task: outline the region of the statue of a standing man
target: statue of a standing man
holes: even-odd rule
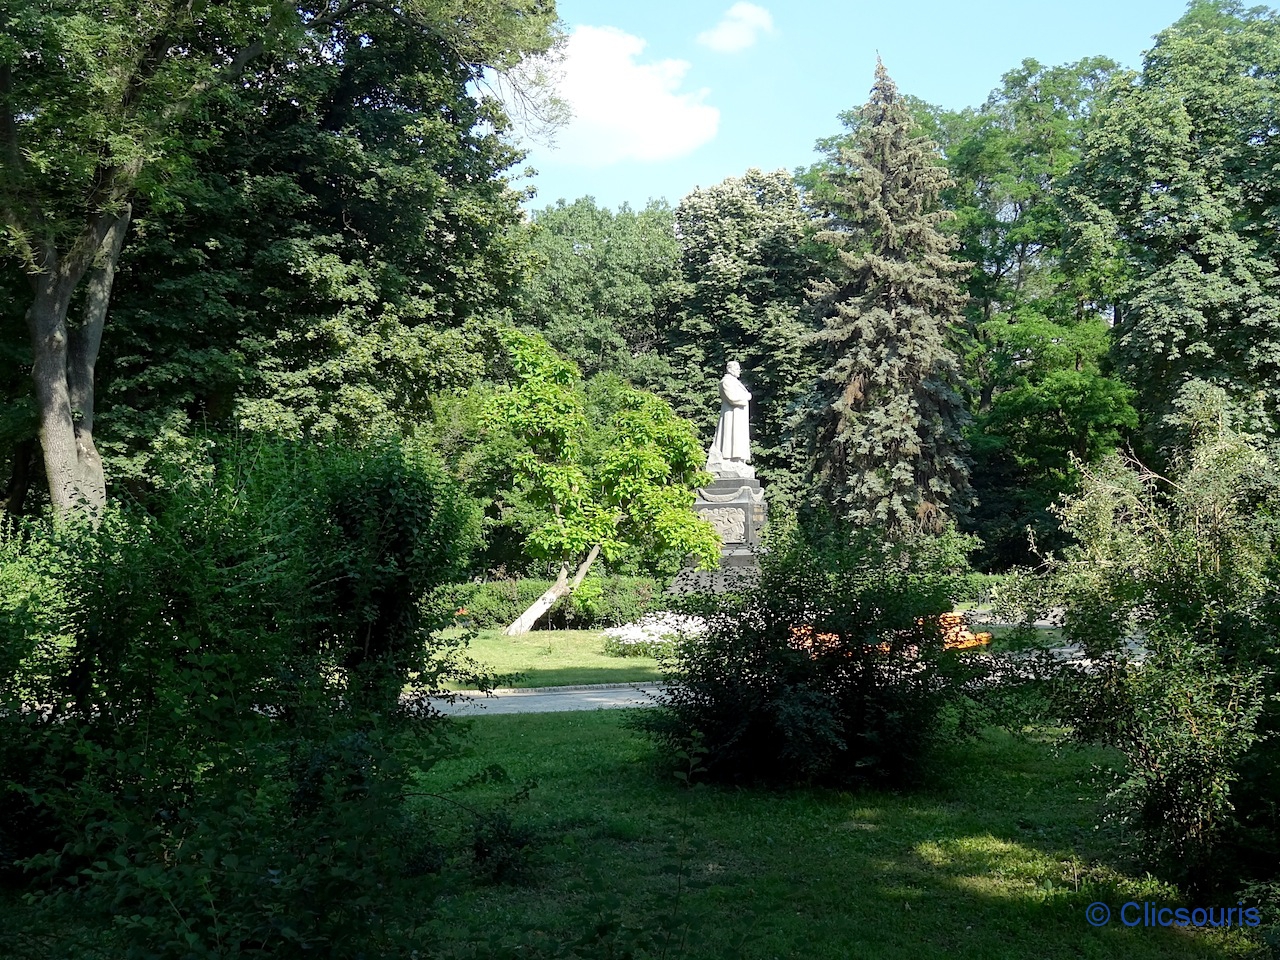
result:
[[[740,364],[731,360],[726,367],[726,372],[719,385],[721,412],[713,442],[708,452],[707,470],[723,476],[754,477],[754,468],[750,467],[751,456],[749,436],[749,404],[752,395],[738,379],[741,371]]]

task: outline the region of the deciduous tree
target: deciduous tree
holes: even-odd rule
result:
[[[1052,68],[1029,59],[1007,74],[981,108],[934,115],[954,185],[944,192],[944,202],[957,213],[953,225],[960,242],[959,256],[970,262],[965,368],[973,387],[974,421],[968,432],[974,459],[972,482],[977,502],[964,524],[985,541],[980,563],[1002,566],[1032,561],[1029,527],[1039,548],[1059,546],[1062,536],[1049,506],[1076,481],[1072,456],[1087,464],[1114,449],[1126,431],[1137,426],[1131,390],[1109,373],[1109,325],[1090,295],[1093,278],[1068,256],[1066,217],[1059,200],[1059,185],[1080,157],[1084,128],[1098,93],[1116,67],[1110,60],[1095,57]]]
[[[1134,385],[1151,440],[1166,446],[1177,442],[1176,401],[1196,380],[1215,384],[1274,428],[1280,425],[1280,277],[1277,273],[1280,184],[1275,173],[1280,148],[1275,119],[1280,105],[1275,89],[1280,75],[1280,20],[1274,11],[1225,2],[1195,2],[1184,17],[1159,35],[1140,72],[1117,75],[1088,129],[1082,161],[1069,180],[1067,197],[1079,253],[1103,282],[1098,296],[1115,304],[1114,354],[1122,371]]]
[[[625,204],[616,212],[598,206],[587,196],[571,203],[561,202],[534,213],[529,233],[534,267],[525,289],[529,319],[559,353],[574,362],[588,379],[601,372],[614,372],[639,385],[650,385],[669,374],[669,362],[662,349],[680,279],[678,246],[670,206],[659,200],[636,212]]]
[[[510,388],[495,396],[489,413],[492,426],[517,438],[522,448],[512,463],[514,482],[529,502],[543,510],[543,519],[528,532],[527,551],[550,562],[557,570],[556,582],[505,631],[510,635],[525,633],[556,601],[579,586],[599,556],[609,560],[630,546],[670,555],[679,561],[692,554],[702,566],[715,565],[719,543],[712,526],[692,513],[694,485],[708,477],[702,469],[705,457],[689,425],[675,416],[663,400],[613,379],[592,399],[606,419],[594,431],[587,415],[587,400],[576,366],[553,353],[544,339],[509,329],[501,334],[512,368]]]
[[[168,182],[183,175],[191,157],[191,138],[216,134],[217,101],[259,81],[246,72],[272,55],[279,71],[316,57],[339,64],[350,46],[363,42],[358,19],[374,9],[414,27],[429,40],[436,56],[478,75],[483,68],[510,69],[526,55],[547,50],[554,43],[554,9],[535,0],[466,4],[453,0],[415,0],[393,7],[365,0],[259,4],[243,0],[214,4],[124,3],[113,0],[90,6],[70,0],[39,4],[26,1],[7,5],[0,15],[0,209],[8,251],[25,270],[30,290],[27,310],[39,431],[51,501],[59,513],[105,502],[105,475],[94,438],[95,370],[119,255],[138,200],[148,199],[156,211],[163,208]]]

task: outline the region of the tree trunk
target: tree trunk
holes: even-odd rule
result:
[[[104,470],[93,437],[94,407],[94,375],[115,269],[132,212],[127,204],[123,212],[114,218],[105,216],[88,231],[82,253],[61,259],[52,247],[46,248],[42,271],[34,279],[35,297],[26,314],[34,353],[33,374],[39,417],[39,433],[51,501],[58,517],[76,512],[97,513],[106,503]],[[90,277],[86,286],[83,323],[69,329],[67,319],[73,292],[87,273]]]
[[[989,380],[983,380],[980,389],[978,411],[981,415],[990,412],[994,389],[994,383]]]
[[[12,516],[22,513],[30,483],[31,459],[35,451],[34,437],[18,441],[13,450],[10,479],[5,491],[2,511]]]
[[[594,546],[579,566],[572,580],[568,576],[568,565],[563,563],[554,584],[511,624],[504,631],[504,635],[515,636],[527,634],[538,620],[561,598],[570,594],[580,586],[591,566],[599,555],[600,546]]]

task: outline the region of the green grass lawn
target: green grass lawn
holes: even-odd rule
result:
[[[603,634],[599,631],[574,630],[558,631],[535,631],[520,637],[505,637],[498,629],[481,630],[471,641],[469,651],[472,657],[500,674],[521,674],[503,686],[528,687],[644,681],[660,677],[657,661],[647,657],[613,657],[603,653]]]
[[[1117,910],[1127,900],[1171,902],[1173,892],[1125,867],[1116,852],[1124,838],[1100,816],[1094,769],[1112,758],[1099,750],[1055,752],[1048,746],[996,734],[948,748],[934,761],[935,788],[919,793],[842,792],[823,790],[781,792],[703,787],[688,790],[658,765],[649,742],[625,727],[623,711],[476,718],[473,755],[434,768],[423,788],[478,806],[491,806],[513,788],[487,784],[456,785],[499,763],[515,782],[537,781],[527,800],[509,808],[517,827],[531,830],[527,877],[519,885],[484,885],[456,865],[446,868],[445,898],[436,904],[435,935],[448,944],[472,940],[477,958],[538,941],[559,945],[596,934],[616,945],[652,934],[668,947],[645,956],[907,960],[1026,960],[1030,958],[1233,958],[1257,955],[1239,931],[1187,932],[1112,924],[1098,930],[1085,922],[1085,907],[1098,900]],[[455,806],[425,799],[442,832],[461,830]]]
[[[471,641],[469,649],[472,657],[500,674],[519,676],[502,684],[519,688],[566,685],[647,681],[660,678],[661,674],[657,662],[649,657],[613,657],[603,653],[603,634],[598,630],[535,631],[520,637],[504,637],[497,628],[478,631]],[[975,631],[984,630],[993,633],[993,641],[989,649],[994,652],[1010,652],[1027,648],[1026,644],[1007,636],[1014,628],[1003,625],[991,625],[975,620],[971,625]],[[1037,629],[1037,644],[1061,643],[1061,631],[1058,627]]]

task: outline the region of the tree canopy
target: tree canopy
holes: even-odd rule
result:
[[[625,205],[616,212],[598,207],[591,198],[581,198],[570,204],[563,201],[534,213],[529,231],[532,271],[525,288],[524,319],[589,378],[608,370],[640,384],[653,384],[670,376],[669,366],[661,351],[678,291],[680,250],[674,228],[672,212],[666,202],[653,202],[638,212]]]
[[[105,502],[105,476],[94,436],[95,370],[119,257],[137,205],[170,214],[195,173],[200,145],[219,138],[225,114],[241,96],[251,99],[269,91],[290,96],[289,82],[313,68],[313,78],[332,73],[355,83],[363,60],[391,70],[358,105],[385,105],[383,137],[399,135],[397,150],[411,151],[460,108],[476,122],[502,123],[501,112],[491,103],[479,115],[465,86],[487,68],[505,70],[551,49],[558,39],[554,10],[534,0],[464,5],[445,0],[418,0],[392,8],[362,0],[335,4],[100,4],[91,9],[64,1],[6,5],[0,32],[0,209],[11,271],[24,273],[29,290],[25,297],[43,464],[52,503],[60,513]],[[443,79],[448,96],[432,98],[432,110],[421,111],[422,100]],[[311,95],[283,101],[305,110]],[[72,309],[82,312],[80,323],[67,322]],[[413,119],[392,117],[408,107]],[[329,117],[341,129],[342,113]]]
[[[196,430],[265,432],[311,442],[430,433],[456,475],[489,510],[483,565],[529,570],[537,508],[512,480],[503,444],[466,447],[506,375],[499,329],[535,331],[580,370],[585,409],[597,435],[610,385],[650,391],[670,404],[705,445],[716,417],[716,380],[726,360],[737,359],[752,393],[755,460],[774,506],[838,502],[845,523],[893,525],[952,515],[985,542],[980,562],[997,567],[1032,560],[1026,528],[1042,547],[1061,543],[1051,505],[1079,481],[1080,468],[1139,435],[1154,449],[1176,442],[1178,397],[1205,381],[1220,386],[1265,429],[1277,419],[1274,138],[1275,13],[1226,1],[1197,3],[1159,38],[1136,73],[1096,56],[1057,66],[1022,60],[980,106],[948,112],[878,82],[872,105],[840,114],[845,131],[818,141],[827,159],[798,175],[752,169],[676,200],[611,211],[584,197],[524,214],[506,176],[518,159],[501,102],[484,94],[489,70],[527,78],[560,41],[554,9],[533,0],[476,4],[422,0],[391,7],[363,0],[294,5],[8,4],[0,44],[0,198],[6,238],[1,265],[0,465],[7,513],[102,502],[108,475],[123,493],[145,495],[156,450],[186,443]]]
[[[1277,283],[1276,82],[1280,69],[1280,21],[1274,11],[1224,2],[1195,2],[1181,20],[1158,35],[1139,72],[1118,75],[1109,86],[1086,133],[1081,161],[1068,178],[1067,201],[1077,252],[1098,278],[1097,299],[1115,304],[1114,358],[1136,389],[1151,441],[1174,442],[1177,399],[1198,380],[1218,386],[1275,430],[1280,423],[1280,288]]]
[[[511,633],[526,633],[557,599],[579,586],[598,557],[613,560],[627,550],[641,550],[653,561],[668,560],[667,572],[674,572],[691,554],[698,566],[713,566],[718,560],[719,540],[710,524],[693,514],[693,486],[708,476],[703,471],[705,457],[689,425],[676,417],[664,401],[607,376],[593,384],[591,403],[597,418],[588,418],[588,398],[575,365],[555,354],[542,338],[509,329],[499,334],[510,361],[511,385],[492,396],[488,417],[490,428],[510,435],[517,442],[512,464],[515,488],[540,514],[527,535],[528,550],[535,556],[548,559],[558,571],[556,584],[507,630]]]

